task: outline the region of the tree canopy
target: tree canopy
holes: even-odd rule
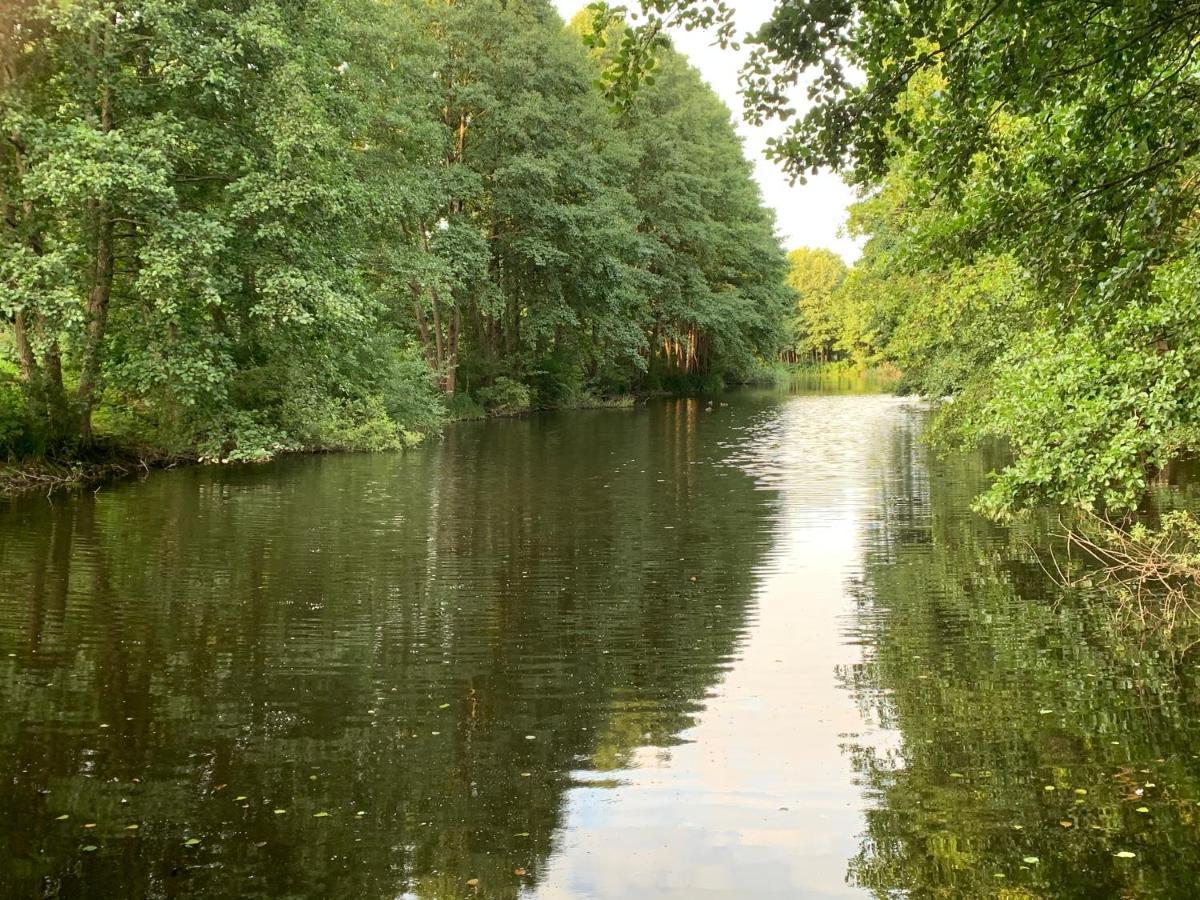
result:
[[[680,381],[747,377],[779,351],[787,305],[783,255],[724,106],[681,57],[670,57],[660,81],[624,116],[613,114],[597,84],[605,61],[544,2],[320,0],[177,3],[166,0],[18,0],[0,14],[0,454],[76,451],[107,440],[221,459],[253,459],[296,447],[397,447],[433,430],[447,415],[561,404]]]
[[[841,319],[843,308],[839,301],[839,293],[847,274],[846,264],[837,254],[829,250],[800,247],[788,253],[789,268],[787,279],[789,286],[796,292],[796,304],[791,323],[791,344],[789,348],[793,363],[804,358],[823,362],[831,359],[844,328]]]
[[[918,4],[874,0],[782,0],[756,35],[741,81],[751,121],[773,116],[791,121],[770,152],[797,178],[824,166],[838,169],[864,193],[851,225],[870,240],[863,260],[849,279],[846,343],[907,368],[912,388],[961,401],[944,411],[942,433],[973,441],[1000,438],[1014,453],[982,504],[998,515],[1049,499],[1091,508],[1129,509],[1138,503],[1150,479],[1172,459],[1200,447],[1200,411],[1192,385],[1200,327],[1196,242],[1197,180],[1200,12],[1191,4],[1143,0],[1066,4],[1029,0],[950,0]],[[716,28],[718,40],[733,40],[730,9],[687,1],[651,4],[625,50],[627,62],[610,70],[608,90],[620,104],[637,88],[641,48],[652,46],[665,24]],[[798,89],[808,98],[807,109],[798,117],[792,101]],[[600,20],[614,11],[597,4],[592,11]]]

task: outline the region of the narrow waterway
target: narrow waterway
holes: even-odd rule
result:
[[[29,496],[0,508],[0,896],[11,897],[695,898],[899,896],[1192,896],[1200,851],[1200,729],[1197,656],[1190,646],[1128,642],[1085,603],[1060,603],[1038,557],[1048,525],[997,528],[968,511],[993,462],[973,454],[938,460],[918,440],[928,415],[918,402],[871,393],[741,393],[716,402],[681,400],[454,426],[441,441],[408,454],[293,458],[258,467],[183,469],[50,501]]]

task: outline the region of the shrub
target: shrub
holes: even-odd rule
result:
[[[532,398],[530,388],[522,383],[506,376],[500,376],[491,387],[480,388],[477,392],[477,397],[489,413],[500,415],[515,414],[529,410]]]
[[[447,416],[452,421],[472,420],[485,418],[486,412],[482,404],[465,392],[454,395],[449,401]]]
[[[17,458],[34,452],[36,443],[25,409],[24,399],[16,381],[6,377],[4,372],[0,371],[0,457]]]

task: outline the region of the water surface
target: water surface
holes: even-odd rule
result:
[[[1060,602],[1038,559],[1048,523],[1004,529],[982,522],[967,509],[993,462],[977,454],[938,461],[919,442],[927,411],[908,399],[868,394],[742,394],[715,402],[684,400],[455,426],[442,441],[408,454],[297,458],[257,467],[184,469],[52,501],[27,497],[0,510],[0,894],[15,897],[693,898],[892,896],[1195,896],[1200,788],[1196,653],[1181,643],[1132,643],[1084,603]]]

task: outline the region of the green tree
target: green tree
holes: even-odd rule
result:
[[[945,383],[973,396],[975,415],[955,415],[958,435],[974,441],[1000,437],[1016,451],[983,505],[999,515],[1045,499],[1124,510],[1136,504],[1150,476],[1167,461],[1200,445],[1200,415],[1183,373],[1195,370],[1191,353],[1200,324],[1196,303],[1179,304],[1193,278],[1200,118],[1196,114],[1196,46],[1200,21],[1190,8],[1148,0],[1060,6],[1009,0],[904,5],[876,0],[782,0],[757,35],[743,81],[750,120],[791,116],[790,93],[804,79],[812,104],[772,146],[772,154],[797,178],[823,166],[839,169],[869,194],[901,188],[907,229],[887,233],[888,252],[867,262],[881,279],[896,278],[899,298],[890,313],[864,323],[862,339],[882,349],[910,299],[923,297],[932,285],[969,282],[988,314],[970,320],[988,339],[959,340],[960,316],[926,318],[931,347],[948,346]],[[731,38],[728,8],[688,1],[654,5],[608,74],[607,89],[620,106],[636,93],[665,23],[718,26],[721,39]],[[1015,330],[997,299],[1017,295],[1028,317]],[[950,312],[954,303],[934,303],[933,308]],[[598,4],[597,19],[614,14]],[[916,348],[910,328],[903,339]]]
[[[676,382],[696,377],[727,376],[735,380],[748,376],[762,360],[774,359],[786,340],[786,319],[793,300],[784,282],[787,263],[774,231],[774,216],[765,208],[726,107],[686,61],[663,39],[653,71],[647,74],[635,99],[619,111],[621,125],[636,158],[630,185],[640,216],[642,290],[648,295],[649,369],[652,382]],[[620,21],[608,21],[604,41],[596,40],[595,23],[582,14],[574,23],[602,67],[610,66],[628,31]]]
[[[590,393],[632,390],[666,374],[741,377],[776,352],[784,309],[781,254],[725,110],[682,60],[671,60],[661,87],[628,116],[614,116],[596,85],[598,64],[545,0],[430,2],[422,0],[245,0],[180,4],[171,0],[23,0],[0,11],[0,444],[7,456],[38,451],[72,455],[109,441],[224,460],[258,459],[296,448],[396,448],[437,427],[457,392],[468,392],[497,412],[576,402]]]
[[[796,304],[791,323],[791,344],[788,350],[792,363],[803,357],[816,361],[828,362],[833,358],[835,347],[844,330],[841,288],[848,272],[846,265],[839,255],[829,250],[802,247],[792,250],[788,255],[789,268],[786,281],[796,293]]]

